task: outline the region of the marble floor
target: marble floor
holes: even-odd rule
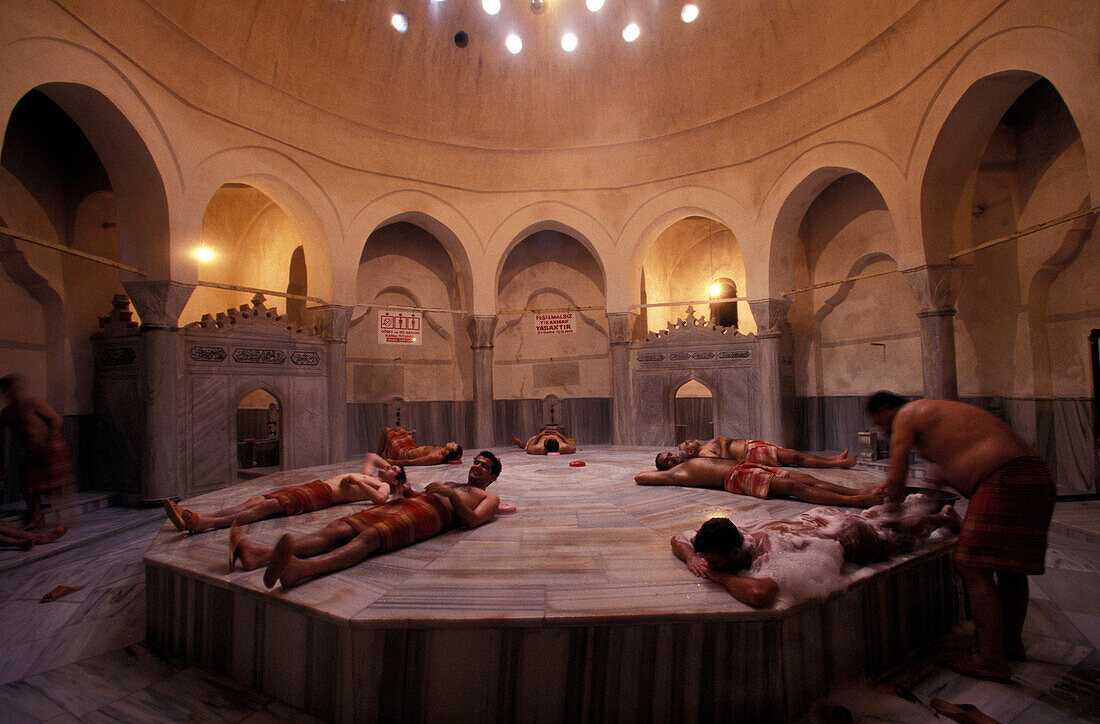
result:
[[[144,582],[141,557],[158,535],[169,534],[158,512],[112,508],[89,515],[76,524],[65,547],[42,546],[31,554],[0,551],[0,721],[255,721],[311,719],[272,698],[181,662],[153,655],[144,645]],[[882,680],[906,685],[925,702],[936,697],[957,703],[972,703],[1000,721],[1096,721],[1100,706],[1100,551],[1094,542],[1072,534],[1078,529],[1100,528],[1095,503],[1061,503],[1056,510],[1046,575],[1032,579],[1032,600],[1025,636],[1031,661],[1014,667],[1014,680],[1009,686],[973,681],[933,666],[931,649],[906,658]],[[805,721],[821,720],[825,704],[843,705],[860,721],[932,721],[928,711],[890,694],[877,693],[871,682],[831,693]],[[560,508],[577,484],[547,461],[511,453],[505,458],[506,472],[495,489],[523,509],[523,469],[535,472],[552,468],[562,481]],[[726,506],[718,491],[665,489],[672,507],[690,511],[667,525],[686,527],[703,513]],[[621,510],[567,511],[581,527],[587,520],[603,526]],[[84,586],[82,590],[47,605],[37,601],[57,585]],[[969,642],[966,624],[945,639],[944,646],[964,646]],[[775,514],[790,515],[807,506],[779,500]],[[703,583],[688,582],[700,597],[711,598]],[[529,515],[550,515],[553,509],[530,505]]]

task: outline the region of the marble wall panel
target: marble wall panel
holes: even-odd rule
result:
[[[319,465],[328,462],[328,395],[326,378],[317,376],[294,376],[283,381],[291,388],[291,399],[284,402],[284,433],[286,456],[281,462],[284,469],[294,469]]]
[[[232,465],[235,448],[233,436],[234,421],[230,418],[229,388],[231,379],[223,375],[206,375],[193,373],[187,376],[187,385],[191,404],[187,420],[191,439],[190,458],[190,491],[204,491],[223,487],[232,481]],[[180,495],[186,491],[176,491]]]

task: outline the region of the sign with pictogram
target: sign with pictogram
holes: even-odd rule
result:
[[[379,314],[378,340],[380,344],[391,344],[420,345],[422,341],[422,314],[418,312],[394,312],[382,310]]]

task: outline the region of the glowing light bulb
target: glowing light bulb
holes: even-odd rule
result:
[[[192,254],[196,261],[203,263],[212,262],[217,256],[217,252],[203,244],[193,250]]]
[[[485,12],[490,15],[495,15],[500,12],[501,8],[500,0],[482,0],[482,6]]]
[[[400,33],[404,33],[408,30],[409,24],[408,17],[404,14],[399,12],[394,14],[391,19],[392,26]]]
[[[586,0],[586,5],[588,9],[592,12],[597,12],[602,8],[604,4],[604,0]]]
[[[506,39],[506,48],[513,54],[517,54],[522,51],[523,44],[521,39],[518,35],[510,34]]]
[[[697,6],[691,3],[683,5],[681,12],[681,18],[684,23],[690,23],[698,17],[699,11]]]
[[[640,30],[638,24],[632,23],[623,28],[622,35],[623,39],[628,43],[633,42],[640,36]]]
[[[571,52],[576,49],[578,42],[576,35],[571,32],[567,32],[562,36],[561,45],[564,51]]]
[[[719,283],[715,283],[710,286],[709,291],[711,298],[718,298],[722,296],[722,287]]]

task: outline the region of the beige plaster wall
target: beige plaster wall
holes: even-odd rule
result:
[[[503,266],[498,284],[498,304],[501,311],[574,307],[594,307],[598,309],[575,312],[574,333],[538,334],[533,314],[501,314],[493,339],[494,351],[493,381],[495,399],[542,398],[551,393],[563,398],[610,396],[610,371],[608,359],[608,329],[606,315],[601,311],[605,306],[603,271],[589,251],[573,238],[556,231],[543,231],[526,238],[512,250]]]
[[[433,312],[423,313],[422,343],[418,345],[380,344],[378,332],[380,305],[450,310],[462,310],[463,304],[452,259],[437,239],[424,229],[409,223],[397,223],[380,228],[365,241],[357,273],[357,304],[348,336],[347,357],[349,371],[348,402],[377,402],[397,396],[409,401],[472,400],[471,351],[464,315]]]

